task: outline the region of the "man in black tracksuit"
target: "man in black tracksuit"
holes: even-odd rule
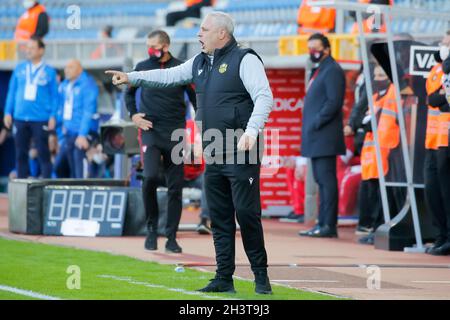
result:
[[[148,234],[145,244],[146,250],[157,250],[158,207],[157,198],[158,177],[161,157],[164,165],[168,191],[168,214],[166,232],[168,240],[166,244],[166,252],[181,253],[183,249],[176,243],[176,234],[181,217],[182,205],[182,188],[184,177],[183,164],[177,164],[172,161],[171,156],[172,149],[178,141],[171,141],[172,131],[179,129],[184,130],[186,125],[186,108],[184,95],[186,91],[195,107],[195,94],[191,86],[177,86],[172,88],[142,88],[139,112],[136,105],[136,87],[129,87],[126,96],[126,106],[134,123],[142,130],[142,150],[144,165],[144,177],[142,185],[142,191],[148,226]],[[163,31],[157,30],[149,34],[147,42],[149,58],[137,64],[135,71],[171,68],[183,63],[169,53],[170,37]]]
[[[203,21],[198,34],[202,52],[178,67],[162,70],[126,73],[115,71],[106,71],[113,75],[113,84],[129,83],[134,86],[155,87],[170,87],[181,84],[194,83],[197,96],[198,107],[196,117],[202,126],[204,152],[206,164],[205,181],[206,196],[210,213],[217,265],[216,276],[208,285],[199,291],[205,292],[235,292],[232,276],[235,270],[235,215],[239,223],[244,247],[255,277],[255,292],[261,294],[272,294],[271,287],[267,272],[267,260],[261,218],[260,189],[259,185],[260,165],[257,152],[259,145],[257,141],[273,107],[273,97],[262,62],[253,50],[240,48],[233,36],[234,26],[231,17],[221,12],[214,12],[207,15]],[[231,130],[231,136],[237,135],[231,139],[227,139],[222,136]],[[244,154],[247,161],[239,161]],[[230,161],[237,157],[236,162]]]

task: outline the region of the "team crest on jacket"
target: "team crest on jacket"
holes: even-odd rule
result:
[[[227,69],[228,65],[225,63],[224,63],[220,65],[219,70],[220,73],[225,73]]]

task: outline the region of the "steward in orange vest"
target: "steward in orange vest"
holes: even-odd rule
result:
[[[42,38],[48,33],[49,29],[49,18],[47,14],[44,6],[40,4],[36,1],[24,1],[24,5],[27,10],[25,11],[19,19],[16,28],[14,38],[17,41],[24,41],[28,40],[33,36],[37,37]]]
[[[444,85],[444,72],[441,61],[447,58],[440,53],[434,56],[438,63],[431,70],[426,83],[426,88],[428,100],[428,109],[427,128],[425,145],[426,149],[425,168],[424,172],[425,176],[425,192],[428,208],[433,217],[433,222],[438,232],[437,237],[433,246],[427,250],[427,253],[434,255],[450,255],[450,204],[449,200],[450,188],[450,159],[448,156],[448,147],[450,115],[450,107],[446,97]],[[450,33],[447,33],[442,42],[441,48],[450,46]]]
[[[379,179],[376,157],[376,149],[374,136],[373,132],[367,132],[364,141],[363,147],[361,152],[362,180]],[[388,171],[389,144],[383,143],[381,141],[381,136],[386,140],[386,134],[381,132],[379,124],[383,115],[383,111],[391,94],[389,91],[392,91],[392,86],[391,84],[388,90],[383,96],[378,92],[374,94],[373,98],[375,111],[378,123],[378,132],[382,161],[384,175],[386,175]],[[385,122],[385,126],[381,130],[390,130],[390,129]]]
[[[297,17],[298,31],[299,34],[326,33],[334,31],[335,26],[336,10],[331,8],[324,8],[308,5],[308,1],[304,0],[299,8]]]
[[[358,205],[359,211],[359,219],[357,232],[370,233],[358,240],[360,244],[374,244],[374,237],[373,233],[379,225],[383,224],[383,216],[378,169],[375,140],[370,120],[371,116],[368,110],[365,118],[361,121],[366,132],[363,147],[361,151],[361,173],[362,179],[359,190],[359,201]],[[386,104],[389,97],[390,82],[384,71],[380,66],[376,66],[374,70],[373,88],[375,92],[373,96],[374,110],[377,123],[379,123],[383,109]],[[384,146],[379,149],[381,153],[382,171],[384,176],[388,173],[389,167],[389,162],[388,162],[390,150]]]
[[[426,149],[437,150],[439,147],[440,139],[439,139],[441,123],[441,120],[445,120],[445,116],[441,118],[441,112],[438,107],[434,107],[428,104],[428,109],[427,124],[425,146]],[[426,82],[426,91],[428,96],[433,94],[442,90],[442,78],[444,74],[442,70],[442,63],[437,63],[430,72],[430,73]],[[446,133],[446,134],[448,138],[448,133]],[[448,147],[448,140],[447,143]]]

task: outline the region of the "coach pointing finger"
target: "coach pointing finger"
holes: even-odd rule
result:
[[[106,71],[113,76],[114,85],[129,83],[133,86],[154,87],[166,87],[194,83],[197,97],[197,109],[196,120],[201,121],[203,133],[211,128],[223,134],[230,131],[243,130],[238,143],[232,140],[233,156],[239,153],[249,154],[248,150],[258,150],[257,141],[273,106],[273,98],[263,64],[259,56],[251,49],[239,47],[233,35],[234,23],[230,16],[221,12],[212,12],[202,22],[198,37],[202,48],[202,52],[181,65],[166,69],[126,73],[115,71]],[[242,164],[228,163],[207,163],[205,175],[206,196],[210,211],[217,265],[216,276],[209,285],[199,291],[206,292],[234,292],[234,288],[232,276],[235,270],[235,213],[240,226],[244,247],[254,273],[257,293],[266,294],[272,293],[267,273],[267,260],[262,227],[259,179],[260,171],[260,158],[254,165],[247,161]],[[228,151],[215,150],[215,157],[229,155]],[[203,142],[205,153],[209,144]]]

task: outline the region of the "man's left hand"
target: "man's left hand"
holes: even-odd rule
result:
[[[89,143],[86,137],[82,136],[78,136],[75,142],[75,144],[79,149],[86,150],[89,148]]]
[[[244,133],[241,137],[238,143],[237,147],[239,151],[246,151],[251,150],[254,146],[256,142],[256,138],[255,138],[251,136],[246,133]]]

